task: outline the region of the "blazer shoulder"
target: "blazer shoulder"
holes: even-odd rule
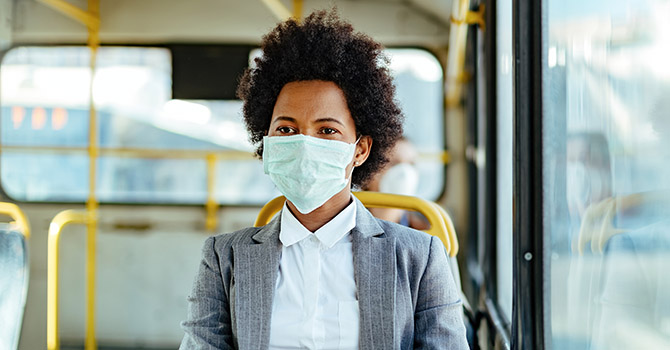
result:
[[[262,227],[249,227],[240,230],[229,233],[223,233],[219,234],[209,237],[205,243],[205,247],[212,247],[216,252],[221,252],[229,250],[232,246],[240,243],[242,244],[254,242],[253,241],[252,237],[261,230]]]
[[[387,237],[393,237],[402,245],[413,247],[421,249],[425,249],[430,246],[432,236],[427,233],[398,224],[393,222],[377,219],[378,222]]]

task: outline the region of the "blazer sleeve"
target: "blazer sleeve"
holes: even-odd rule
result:
[[[181,323],[185,335],[180,346],[180,350],[187,349],[234,349],[228,294],[224,288],[224,280],[215,248],[215,238],[211,237],[206,240],[202,250],[202,260],[190,294],[187,299],[188,303],[188,315],[187,320]]]
[[[460,298],[460,292],[456,287],[453,277],[449,268],[446,254],[443,244],[435,237],[431,237],[430,244],[430,250],[425,269],[420,281],[415,312],[414,349],[443,349],[454,350],[469,349],[467,342],[463,317],[462,302]]]

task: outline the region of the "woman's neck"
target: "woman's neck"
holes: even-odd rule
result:
[[[325,203],[322,206],[307,214],[301,214],[290,201],[287,201],[288,206],[292,213],[301,224],[311,232],[314,232],[323,226],[332,219],[351,203],[352,200],[350,188],[348,186],[332,197]]]

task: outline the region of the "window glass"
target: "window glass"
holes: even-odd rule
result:
[[[394,78],[398,101],[406,117],[404,127],[405,135],[417,149],[421,153],[428,155],[439,153],[444,149],[443,87],[442,78],[443,74],[441,66],[435,57],[424,50],[412,49],[387,49],[391,62],[391,68]],[[416,165],[420,176],[417,196],[434,200],[440,195],[444,186],[444,163],[432,157],[419,157]]]
[[[653,0],[637,1],[628,0],[606,1],[546,0],[547,20],[543,67],[544,112],[543,131],[543,181],[545,233],[551,249],[551,322],[553,347],[575,349],[653,349],[670,348],[670,284],[665,267],[670,266],[670,135],[670,64],[670,27],[667,20],[670,2]]]
[[[497,300],[501,311],[509,322],[512,318],[512,260],[513,248],[512,244],[513,194],[513,126],[514,114],[513,103],[514,79],[512,59],[512,2],[500,2],[496,4],[497,14],[497,52],[496,56],[497,74],[497,149],[497,184],[497,221],[496,226],[497,230]]]
[[[102,47],[98,50],[95,75],[91,77],[89,48],[52,46],[48,47],[18,47],[7,52],[0,67],[0,141],[3,151],[0,155],[0,180],[5,193],[17,200],[82,202],[87,198],[88,182],[89,109],[91,85],[97,114],[97,130],[101,156],[97,165],[97,194],[100,202],[165,203],[204,203],[207,197],[208,154],[215,155],[214,172],[215,200],[223,204],[261,204],[279,194],[263,171],[261,163],[252,157],[253,148],[249,143],[241,115],[241,100],[175,100],[171,98],[171,58],[169,49],[142,47]],[[406,115],[407,136],[426,157],[420,158],[417,165],[422,177],[418,191],[421,197],[436,199],[442,191],[444,180],[443,162],[437,157],[443,149],[442,71],[438,61],[426,51],[412,49],[393,49],[388,51],[401,105]]]

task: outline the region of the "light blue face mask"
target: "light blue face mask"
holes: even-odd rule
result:
[[[301,213],[307,214],[319,207],[347,186],[348,179],[345,168],[353,161],[356,145],[340,141],[322,139],[299,134],[290,136],[263,137],[263,158],[264,172],[269,175],[271,179],[280,191]]]

